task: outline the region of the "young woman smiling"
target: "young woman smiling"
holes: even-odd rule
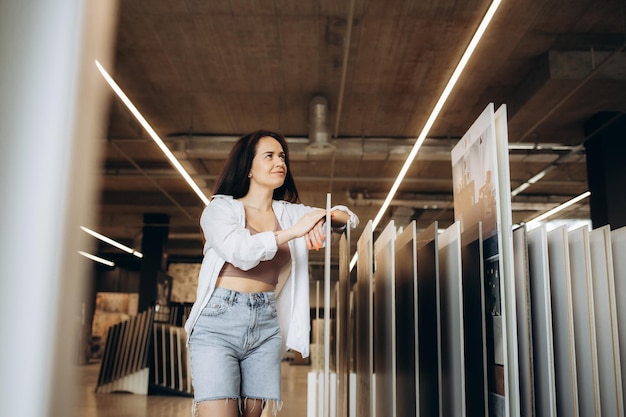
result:
[[[201,417],[259,417],[263,409],[271,402],[274,416],[280,408],[281,357],[285,349],[293,349],[308,358],[310,321],[308,261],[308,250],[321,248],[325,242],[324,227],[326,210],[302,205],[290,169],[287,143],[280,134],[267,131],[256,131],[242,137],[235,143],[216,185],[215,194],[203,212],[200,221],[205,240],[203,261],[199,275],[197,297],[185,326],[187,330],[194,395],[194,415]],[[353,228],[358,224],[358,217],[345,206],[332,207],[332,227],[342,229],[349,220]]]

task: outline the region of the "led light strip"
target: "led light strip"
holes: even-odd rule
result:
[[[143,254],[133,249],[103,235],[83,226],[80,226],[81,229],[87,233],[113,246],[118,248],[139,258],[143,258]]]
[[[387,197],[373,221],[372,228],[375,229],[386,211],[396,193],[416,155],[420,148],[448,98],[480,40],[492,19],[502,0],[494,0],[491,4],[459,62],[425,124],[394,183]],[[352,270],[356,264],[358,256],[356,252],[350,263],[350,270]]]
[[[554,208],[531,220],[527,222],[528,227],[536,225],[539,222],[570,206],[577,203],[591,195],[591,191],[586,191],[586,192]]]
[[[88,253],[83,251],[78,251],[78,253],[94,261],[104,264],[108,266],[113,267],[115,266],[115,263],[113,262],[99,257]]]
[[[109,85],[151,137],[170,161],[170,162],[179,172],[206,206],[209,202],[209,199],[191,177],[177,159],[150,125],[122,90],[108,73],[96,59],[95,64],[100,72]]]

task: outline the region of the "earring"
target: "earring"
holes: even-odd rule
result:
[[[249,172],[248,177],[248,178],[252,178],[250,177],[252,176]]]

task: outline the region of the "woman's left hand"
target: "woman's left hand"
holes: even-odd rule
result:
[[[324,228],[325,222],[325,218],[321,218],[309,232],[305,234],[304,238],[306,243],[309,250],[313,249],[318,250],[322,247],[325,239]]]

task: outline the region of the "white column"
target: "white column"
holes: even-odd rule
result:
[[[71,414],[75,353],[74,332],[80,311],[77,301],[89,277],[86,263],[76,251],[85,248],[89,240],[83,238],[79,227],[81,223],[89,224],[99,154],[96,135],[102,135],[104,85],[98,78],[94,58],[110,64],[110,44],[116,1],[74,0],[3,0],[0,4],[0,339],[0,413],[4,416],[66,416]]]

